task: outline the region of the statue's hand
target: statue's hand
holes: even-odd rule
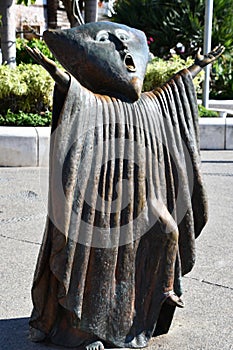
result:
[[[213,49],[213,50],[208,53],[204,55],[201,55],[201,48],[199,48],[195,59],[195,63],[196,65],[201,67],[202,68],[211,63],[221,56],[225,49],[225,47],[221,45],[217,46]]]
[[[26,45],[26,50],[35,61],[39,64],[44,67],[54,80],[57,84],[60,89],[64,91],[66,91],[69,85],[70,79],[69,75],[57,67],[56,63],[45,56],[39,49],[35,48],[31,48],[27,46]]]
[[[50,73],[51,68],[56,66],[55,62],[46,57],[39,49],[35,48],[31,48],[26,45],[26,47],[25,45],[26,50],[29,54],[37,63],[41,65]]]

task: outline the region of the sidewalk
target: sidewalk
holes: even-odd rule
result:
[[[233,151],[202,151],[203,168],[209,199],[210,214],[209,221],[201,236],[197,240],[197,260],[193,271],[183,278],[183,283],[185,308],[176,310],[175,316],[169,334],[153,339],[148,350],[233,350],[233,301],[232,297],[233,289]],[[1,255],[0,274],[1,278],[0,289],[0,350],[29,350],[64,349],[59,347],[31,343],[27,338],[28,334],[28,321],[32,307],[30,293],[34,269],[40,244],[42,238],[46,212],[46,197],[40,193],[45,179],[42,168],[24,168],[0,168],[0,243]]]

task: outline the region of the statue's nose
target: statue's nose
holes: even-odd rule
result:
[[[120,39],[115,35],[110,33],[109,36],[110,41],[112,41],[115,45],[117,51],[123,51],[128,49],[128,46],[126,42],[121,40],[122,39]]]

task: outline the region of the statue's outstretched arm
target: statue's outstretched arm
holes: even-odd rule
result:
[[[207,65],[213,62],[221,56],[225,49],[224,46],[220,45],[216,47],[212,50],[212,51],[205,55],[201,55],[201,49],[200,47],[195,58],[195,60],[194,64],[189,67],[188,69],[191,73],[193,78]]]
[[[68,90],[70,79],[69,75],[58,68],[54,61],[51,60],[44,55],[42,53],[39,49],[35,48],[31,48],[27,46],[26,47],[27,51],[34,60],[45,68],[54,80],[56,84],[57,84],[59,89],[65,92]]]

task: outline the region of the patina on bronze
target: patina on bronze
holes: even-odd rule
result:
[[[83,26],[72,28],[68,30],[54,31],[46,31],[44,34],[44,39],[53,53],[59,60],[62,65],[84,86],[94,92],[134,100],[139,98],[142,86],[149,53],[147,44],[144,33],[126,26],[107,22],[99,22],[95,23],[90,23]]]
[[[53,343],[70,347],[86,347],[90,349],[102,349],[104,345],[134,348],[145,347],[153,336],[168,332],[176,306],[183,307],[181,277],[192,269],[195,259],[195,238],[199,235],[207,220],[207,202],[200,169],[198,134],[197,104],[192,79],[205,65],[215,60],[223,51],[221,45],[204,57],[198,53],[194,65],[178,73],[161,87],[149,92],[141,93],[142,85],[149,54],[145,36],[142,32],[116,23],[101,22],[89,24],[67,30],[45,32],[44,37],[50,49],[69,73],[64,73],[37,50],[28,49],[31,55],[48,70],[55,81],[53,120],[51,138],[48,219],[35,273],[32,290],[33,310],[30,321],[32,341],[41,341],[47,338]]]

